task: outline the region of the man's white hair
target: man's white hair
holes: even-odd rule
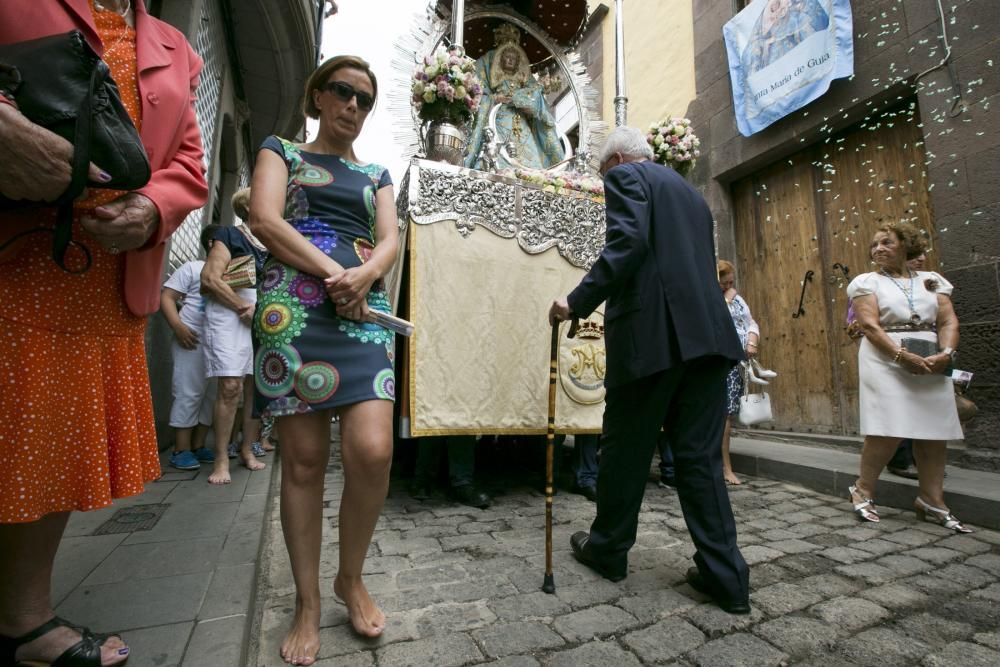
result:
[[[621,126],[615,128],[608,136],[598,155],[598,164],[602,165],[613,155],[617,153],[637,159],[645,158],[651,160],[654,156],[652,147],[648,144],[645,133],[634,127]]]

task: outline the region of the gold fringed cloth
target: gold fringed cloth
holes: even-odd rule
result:
[[[404,435],[511,434],[546,432],[550,329],[546,317],[553,298],[566,295],[586,273],[586,269],[599,253],[604,241],[604,203],[595,197],[548,193],[517,180],[415,159],[401,190],[398,206],[406,238],[407,283],[401,286],[408,304],[407,317],[416,325],[398,369]],[[580,337],[566,339],[567,322],[562,326],[556,413],[556,430],[569,433],[600,432],[603,410],[604,343],[602,309],[582,325]]]

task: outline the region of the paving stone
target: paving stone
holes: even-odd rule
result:
[[[515,595],[489,602],[489,606],[501,621],[512,621],[545,618],[549,618],[570,612],[570,606],[558,597],[541,591],[536,591],[530,593]]]
[[[833,573],[816,575],[801,579],[796,583],[803,589],[814,592],[827,599],[837,597],[851,595],[862,587],[862,584],[856,581]]]
[[[968,587],[975,588],[981,587],[991,582],[996,580],[997,577],[980,569],[966,565],[958,564],[952,564],[931,572],[932,576],[935,576],[953,581]]]
[[[746,633],[733,634],[710,642],[690,654],[693,662],[700,667],[777,667],[784,664],[789,656],[758,638]]]
[[[620,640],[646,664],[665,662],[695,649],[705,643],[705,635],[695,627],[681,618],[671,617],[645,628],[626,635]]]
[[[869,540],[854,542],[853,547],[859,550],[866,551],[876,556],[880,556],[893,553],[899,553],[903,550],[899,543],[890,541],[880,538],[874,538]]]
[[[796,524],[813,521],[815,517],[812,513],[805,511],[795,511],[783,515],[783,520],[790,524]],[[794,530],[790,525],[789,530]]]
[[[916,664],[930,649],[929,645],[888,628],[880,627],[866,630],[839,643],[836,648],[836,652],[848,660],[861,665],[876,665],[888,667],[905,667]]]
[[[965,592],[966,588],[964,585],[956,581],[930,574],[924,574],[906,578],[899,582],[911,586],[933,597],[946,597]]]
[[[131,662],[165,667],[179,665],[182,661],[187,644],[194,626],[193,622],[156,626],[149,628],[129,630],[124,634],[131,651]]]
[[[376,535],[375,542],[381,555],[385,556],[394,555],[410,556],[414,555],[441,552],[441,545],[437,539],[428,537],[407,539],[403,539],[397,535],[390,534],[380,537]]]
[[[379,667],[424,667],[431,664],[437,667],[456,667],[484,657],[470,636],[465,634],[457,633],[455,634],[439,635],[432,638],[400,643],[381,648],[376,653]]]
[[[967,638],[973,634],[974,629],[971,625],[955,620],[951,617],[946,618],[935,614],[925,612],[901,618],[897,623],[897,627],[910,637],[924,642],[928,644],[942,646],[950,642]]]
[[[802,537],[811,537],[817,535],[829,533],[829,528],[815,523],[801,523],[803,524],[793,525],[788,527],[789,532],[792,532]]]
[[[1000,663],[1000,652],[979,645],[966,642],[955,642],[945,647],[945,649],[933,655],[927,656],[921,664],[927,667],[951,667],[955,665],[962,665],[962,667],[994,667]]]
[[[936,605],[934,609],[936,613],[945,618],[954,619],[959,619],[963,622],[973,627],[974,631],[991,631],[1000,627],[1000,606],[991,601],[985,599],[968,597],[963,596],[944,601]]]
[[[806,576],[828,572],[832,564],[831,561],[819,555],[815,553],[796,554],[787,556],[774,562],[774,564],[783,567],[795,574],[802,576]]]
[[[462,581],[469,578],[468,571],[462,566],[455,564],[448,564],[428,568],[410,569],[405,569],[399,572],[396,577],[396,585],[402,590],[440,584]]]
[[[604,579],[600,579],[595,581],[577,585],[567,586],[557,586],[555,595],[575,609],[608,602],[618,598],[621,594],[621,588],[617,585]]]
[[[625,629],[635,627],[638,623],[635,617],[620,608],[607,605],[600,605],[594,607],[578,611],[556,618],[553,623],[554,629],[571,643],[587,641],[599,635],[613,634]]]
[[[573,649],[554,653],[546,661],[547,667],[606,667],[610,665],[625,667],[640,667],[641,663],[635,656],[625,651],[612,641],[599,641],[595,640]]]
[[[973,566],[990,573],[996,577],[1000,577],[1000,555],[989,553],[991,554],[983,554],[974,556],[965,560],[965,565]]]
[[[759,609],[751,606],[751,614],[738,615],[726,613],[713,603],[709,602],[696,606],[681,614],[711,638],[742,630],[751,626],[763,619],[765,614]]]
[[[542,649],[550,649],[562,646],[564,642],[562,638],[547,626],[538,622],[518,622],[506,624],[495,624],[487,628],[474,631],[473,636],[482,647],[488,657],[499,657],[535,651]]]
[[[905,551],[903,555],[910,556],[936,565],[940,565],[966,557],[963,553],[958,551],[936,546],[927,546]]]
[[[820,594],[790,583],[777,583],[771,586],[757,591],[751,594],[751,603],[759,608],[766,614],[770,616],[777,616],[787,614],[807,607],[824,599]]]
[[[767,530],[781,528],[785,528],[787,524],[785,522],[773,519],[765,518],[763,519],[759,519],[747,522],[746,525],[757,530]]]
[[[809,539],[815,545],[826,548],[836,548],[853,546],[856,542],[849,538],[835,531],[830,533],[830,527],[824,527],[825,532],[811,536]]]
[[[847,577],[862,579],[870,584],[876,585],[886,583],[898,577],[893,571],[886,567],[875,563],[858,563],[851,565],[843,565],[835,568],[836,572]]]
[[[239,565],[218,567],[213,573],[212,580],[198,615],[199,620],[209,620],[235,615],[245,615],[249,613],[252,600],[256,574],[256,565],[252,563],[247,563]]]
[[[247,622],[245,614],[215,620],[199,622],[195,627],[185,651],[182,667],[215,667],[219,665],[233,665],[240,664],[244,643],[243,633]]]
[[[1000,545],[1000,531],[989,530],[985,529],[979,529],[975,534],[977,540],[994,545]]]
[[[844,528],[857,525],[857,519],[851,514],[837,512],[839,513],[837,515],[821,521],[822,525],[832,528]]]
[[[894,572],[897,577],[904,577],[934,569],[934,567],[924,561],[914,557],[905,555],[889,555],[875,561],[876,564],[886,567]]]
[[[861,591],[858,595],[864,598],[891,610],[898,610],[913,607],[925,606],[931,600],[928,596],[916,589],[901,583],[893,583]]]
[[[815,551],[821,548],[820,546],[801,539],[783,539],[785,540],[771,541],[766,544],[767,547],[780,551],[786,554],[794,554]]]
[[[640,623],[651,623],[659,620],[665,616],[672,615],[695,606],[697,602],[671,589],[658,589],[643,594],[622,597],[615,604],[637,618]]]
[[[1000,632],[992,632],[988,633],[978,633],[973,636],[973,640],[978,643],[997,650],[1000,650]]]
[[[755,565],[752,570],[751,575],[751,583],[752,587],[765,587],[780,581],[788,581],[794,578],[793,574],[788,570],[772,562]]]
[[[971,535],[955,535],[936,542],[936,546],[953,549],[971,555],[973,555],[987,552],[991,550],[991,545],[983,542],[975,537],[975,532]]]
[[[348,655],[338,656],[334,658],[322,659],[314,663],[314,667],[374,667],[375,663],[374,652],[358,652]],[[262,662],[259,667],[270,667]]]
[[[829,506],[823,505],[824,506],[819,506],[809,510],[808,511],[815,516],[827,518],[832,517],[839,516],[844,514],[843,510],[834,508]]]
[[[903,529],[884,535],[884,539],[904,545],[913,547],[922,546],[935,542],[939,539],[938,537],[921,531]],[[937,546],[945,546],[942,542]]]
[[[435,605],[428,609],[421,611],[416,619],[416,627],[420,637],[426,637],[443,632],[459,632],[483,627],[495,621],[497,617],[487,606],[486,601],[476,601],[476,602]]]
[[[809,610],[822,620],[843,631],[849,632],[875,624],[891,616],[886,609],[870,601],[858,598],[842,597],[817,604]]]
[[[419,638],[413,622],[413,616],[401,613],[387,613],[386,626],[379,638],[372,639],[362,638],[355,633],[348,623],[333,626],[320,629],[320,638],[321,646],[318,658],[329,658],[352,654],[362,650],[371,650],[402,642],[411,642]],[[274,656],[279,653],[275,649]]]
[[[760,545],[751,545],[741,550],[744,559],[748,565],[753,565],[764,562],[771,561],[784,555],[781,551]]]
[[[826,650],[833,646],[837,638],[837,632],[830,625],[812,618],[791,615],[757,625],[753,629],[754,633],[793,657],[805,655]]]
[[[1000,602],[1000,584],[994,583],[984,589],[973,591],[969,594],[973,597],[983,598],[991,601]]]
[[[834,531],[839,535],[846,537],[852,543],[859,543],[874,539],[881,538],[882,532],[878,524],[867,523],[856,523],[854,526]]]
[[[819,552],[819,555],[842,564],[852,564],[865,561],[869,559],[873,556],[868,552],[850,547],[832,547]]]

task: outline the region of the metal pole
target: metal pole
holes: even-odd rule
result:
[[[615,126],[624,126],[627,122],[627,105],[628,99],[626,95],[625,76],[625,61],[623,19],[623,0],[615,0],[615,85],[616,95],[614,99],[615,121]]]
[[[452,44],[462,46],[464,41],[464,0],[453,0],[451,33],[452,37]]]

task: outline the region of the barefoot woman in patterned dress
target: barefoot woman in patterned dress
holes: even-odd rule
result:
[[[367,592],[361,578],[365,555],[387,491],[392,449],[393,333],[363,320],[370,309],[388,312],[389,306],[382,279],[394,262],[398,235],[393,190],[388,172],[381,166],[361,162],[352,148],[374,103],[378,84],[366,61],[343,55],[323,63],[307,81],[303,111],[320,122],[316,139],[302,146],[270,136],[260,150],[253,179],[250,222],[253,232],[270,250],[255,317],[256,350],[254,368],[258,407],[264,417],[275,416],[282,448],[281,521],[296,585],[296,610],[292,626],[282,645],[281,656],[287,663],[311,666],[319,650],[320,591],[319,572],[324,478],[329,457],[330,425],[333,414],[340,415],[345,484],[339,512],[339,570],[333,586],[335,595],[346,604],[353,630],[364,637],[377,637],[385,627],[385,616]]]

